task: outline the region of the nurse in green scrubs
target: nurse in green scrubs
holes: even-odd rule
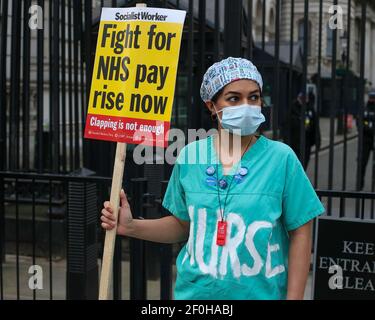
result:
[[[133,219],[125,193],[121,190],[121,205],[117,230],[119,235],[163,243],[186,242],[176,260],[177,276],[174,294],[175,299],[303,299],[310,264],[312,219],[323,213],[324,209],[294,152],[287,145],[256,134],[258,127],[264,120],[261,110],[262,102],[262,78],[256,67],[249,60],[230,57],[212,65],[205,73],[201,88],[201,96],[212,116],[218,122],[218,133],[186,145],[180,153],[175,164],[162,205],[173,214],[159,219],[147,220]],[[102,211],[102,227],[109,230],[116,226],[110,205],[107,200]]]

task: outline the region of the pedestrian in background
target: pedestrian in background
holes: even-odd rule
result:
[[[366,169],[370,154],[370,152],[374,150],[374,144],[375,122],[375,88],[369,91],[368,97],[368,101],[365,108],[363,118],[363,151],[361,165],[361,173],[360,190],[363,190],[365,182],[365,177]]]
[[[315,97],[310,94],[311,98],[307,100],[304,93],[300,92],[297,97],[297,98],[293,103],[291,110],[291,119],[290,123],[291,127],[291,136],[290,145],[300,160],[302,161],[301,146],[302,131],[301,128],[301,121],[303,104],[306,103],[306,108],[304,116],[305,136],[305,155],[303,163],[303,166],[305,170],[307,169],[311,154],[311,149],[314,145],[318,150],[320,147],[321,139],[320,130],[316,127],[318,126],[317,121],[318,123],[317,115],[314,106]],[[316,138],[316,130],[318,130],[318,134]]]

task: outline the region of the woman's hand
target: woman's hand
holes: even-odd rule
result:
[[[121,190],[120,198],[121,200],[121,206],[119,209],[119,214],[117,228],[117,234],[144,240],[163,243],[173,243],[185,241],[188,239],[190,227],[190,222],[180,220],[174,216],[168,216],[157,219],[133,219],[131,211],[125,192]],[[102,227],[106,230],[111,230],[116,227],[116,219],[114,218],[113,209],[111,206],[109,201],[106,201],[102,210],[102,217],[101,215]]]
[[[124,190],[121,190],[120,197],[121,202],[121,206],[119,209],[119,213],[117,230],[117,234],[124,235],[129,235],[132,225],[133,219],[130,207]],[[116,220],[113,213],[113,209],[109,201],[104,201],[104,207],[101,212],[102,213],[101,220],[102,221],[101,226],[106,230],[112,230],[116,225]]]

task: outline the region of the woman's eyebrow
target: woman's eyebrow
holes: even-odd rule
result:
[[[225,96],[231,94],[238,94],[239,96],[240,92],[232,91],[228,91],[230,92],[225,93]]]
[[[260,91],[257,89],[249,93],[249,95],[252,95],[256,93],[260,94]]]
[[[231,94],[235,94],[239,95],[242,93],[234,91],[230,91],[226,93],[225,92],[224,96]],[[259,90],[257,89],[255,90],[250,92],[249,95],[251,95],[257,93],[259,94]]]

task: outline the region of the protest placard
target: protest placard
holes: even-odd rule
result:
[[[99,29],[85,131],[85,138],[137,144],[166,147],[168,139],[167,135],[170,125],[178,61],[185,11],[154,8],[137,7],[135,8],[103,8]]]
[[[120,190],[122,185],[126,154],[127,143],[167,147],[168,135],[170,125],[177,68],[185,11],[154,8],[146,8],[146,4],[137,4],[137,8],[103,8],[101,18],[94,66],[85,131],[85,138],[113,141],[117,142],[116,152],[111,191],[110,202],[116,221],[118,216]],[[116,228],[106,232],[103,255],[100,281],[99,296],[100,300],[108,299],[110,295],[110,281],[112,277],[113,260],[116,232]]]

